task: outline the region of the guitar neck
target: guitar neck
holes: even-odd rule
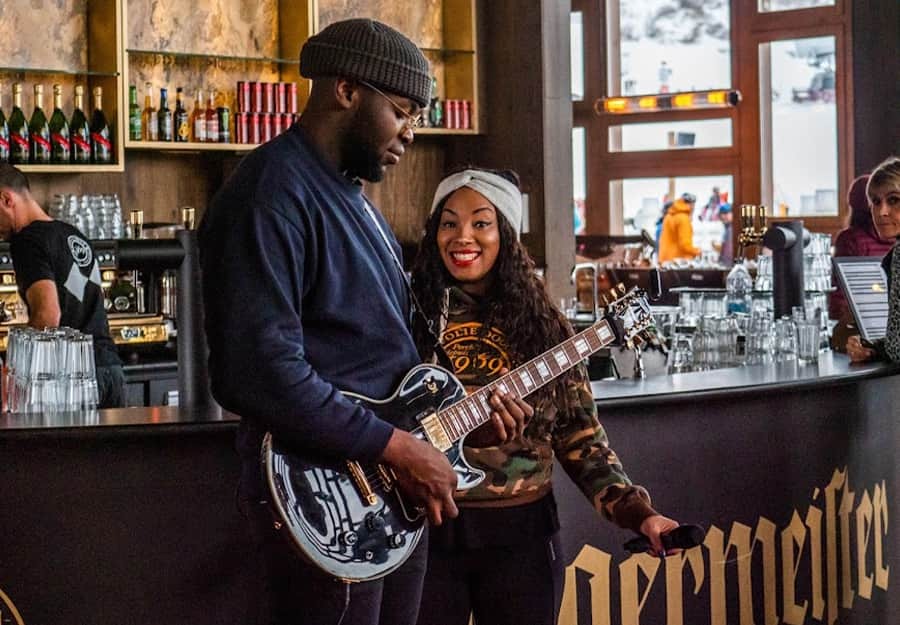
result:
[[[455,442],[488,421],[493,410],[488,399],[497,388],[522,399],[543,387],[574,367],[579,363],[615,340],[615,335],[611,329],[608,321],[604,319],[480,389],[436,414],[451,440]]]

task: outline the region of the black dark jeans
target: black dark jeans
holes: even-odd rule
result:
[[[335,580],[301,558],[274,527],[267,504],[243,500],[238,504],[246,518],[256,546],[258,559],[255,564],[264,578],[263,589],[259,598],[257,624],[262,625],[415,625],[427,559],[427,531],[407,561],[398,570],[377,581],[349,584]]]
[[[124,407],[126,402],[125,383],[124,371],[121,365],[113,365],[109,366],[100,366],[96,367],[96,375],[98,390],[99,401],[98,408],[111,408]]]

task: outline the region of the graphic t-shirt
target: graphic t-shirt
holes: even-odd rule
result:
[[[99,265],[89,241],[76,228],[60,220],[33,222],[11,237],[11,250],[18,289],[23,300],[27,302],[25,295],[27,291],[35,282],[45,279],[52,280],[56,285],[61,315],[59,324],[93,336],[96,366],[121,364],[114,344],[110,336],[101,283]]]

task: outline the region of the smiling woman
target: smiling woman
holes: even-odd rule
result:
[[[561,596],[563,569],[559,539],[559,524],[550,478],[555,457],[602,515],[649,537],[656,552],[662,550],[659,536],[677,524],[653,511],[643,488],[631,484],[598,421],[585,367],[581,362],[569,370],[561,367],[564,349],[555,349],[555,368],[535,366],[534,376],[520,373],[533,414],[515,438],[502,441],[482,425],[465,437],[463,450],[468,462],[490,476],[481,483],[455,494],[460,516],[430,530],[428,567],[419,622],[431,625],[465,625],[473,612],[475,621],[503,625],[525,621],[536,625],[555,624]],[[573,332],[551,301],[528,253],[518,239],[523,209],[517,176],[512,172],[470,168],[447,176],[438,186],[413,271],[412,286],[427,324],[418,323],[413,332],[424,359],[445,352],[456,376],[467,388],[503,387],[501,376],[563,343]]]

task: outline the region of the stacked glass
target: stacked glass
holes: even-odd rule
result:
[[[55,194],[47,210],[51,217],[68,223],[79,229],[88,239],[120,239],[126,237],[126,228],[123,222],[121,206],[117,194],[93,195]]]
[[[92,336],[69,328],[63,327],[55,329],[36,330],[31,328],[14,328],[10,330],[7,350],[8,364],[5,383],[7,391],[7,408],[9,412],[24,414],[52,414],[97,409],[98,397]]]

